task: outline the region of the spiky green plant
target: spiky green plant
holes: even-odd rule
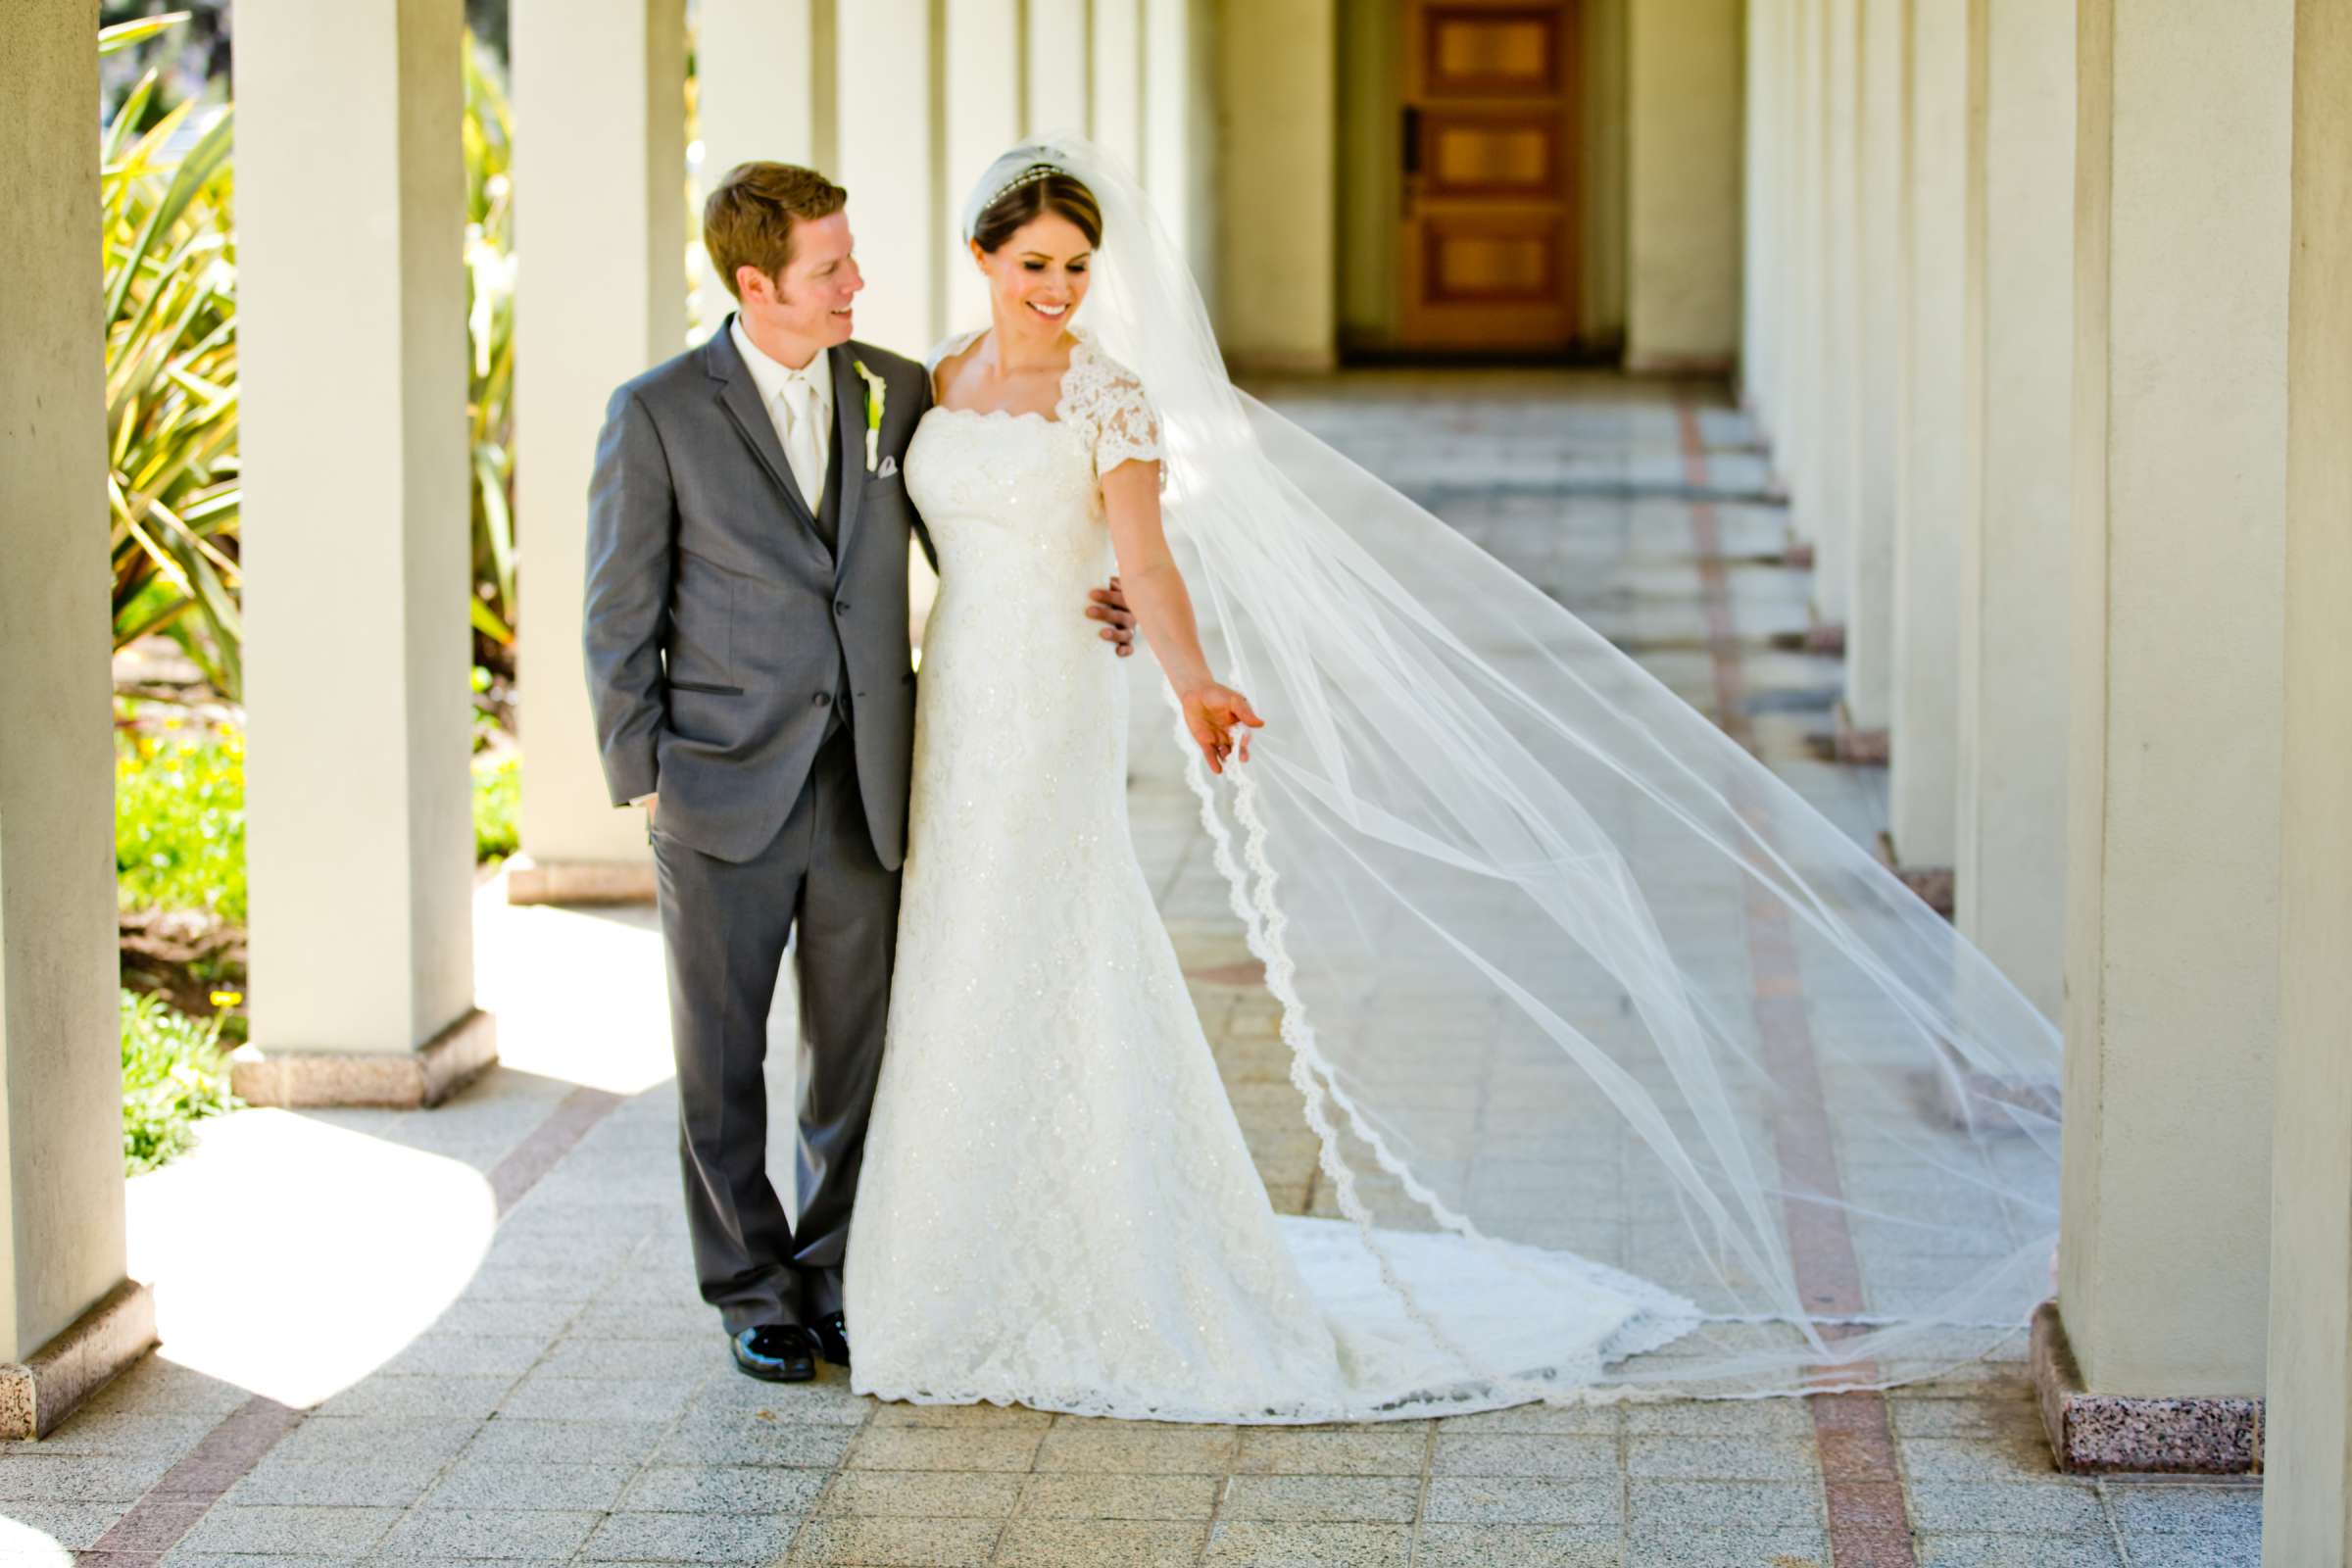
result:
[[[478,635],[476,657],[498,662],[504,673],[513,674],[518,616],[515,540],[513,513],[514,257],[512,226],[512,118],[504,93],[484,66],[481,52],[469,35],[466,52],[466,109],[463,132],[467,178],[468,219],[466,244],[470,346],[468,408],[472,475],[472,624]]]
[[[238,423],[232,113],[222,110],[187,155],[172,163],[168,148],[198,109],[196,99],[173,106],[143,134],[135,133],[158,87],[151,70],[125,98],[104,133],[105,272],[116,647],[156,631],[173,636],[223,697],[241,697]],[[478,656],[512,674],[518,610],[511,447],[513,374],[512,119],[506,98],[468,36],[463,143],[467,174],[468,384],[473,581],[470,610]],[[126,49],[186,20],[179,12],[101,29],[101,52]]]
[[[150,70],[123,101],[102,135],[103,281],[106,310],[106,381],[115,643],[119,647],[150,632],[171,631],[221,693],[235,698],[241,686],[236,524],[240,493],[236,459],[237,398],[230,113],[221,112],[183,158],[167,163],[169,144],[198,106],[193,98],[173,107],[143,134],[133,134],[158,84]],[[102,30],[101,52],[125,48],[184,19],[184,12]]]

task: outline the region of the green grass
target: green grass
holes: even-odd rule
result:
[[[125,991],[121,994],[123,1154],[126,1176],[155,1168],[193,1146],[195,1122],[240,1107],[229,1089],[228,1068],[220,1047],[221,1017],[199,1021],[177,1011],[158,997]]]

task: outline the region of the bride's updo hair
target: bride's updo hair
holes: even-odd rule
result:
[[[1049,212],[1066,219],[1079,228],[1091,248],[1101,246],[1103,220],[1097,199],[1087,185],[1072,174],[1056,171],[1012,186],[984,208],[974,222],[971,236],[985,253],[994,253],[1026,223]]]

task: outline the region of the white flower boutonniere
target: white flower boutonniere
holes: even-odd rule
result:
[[[865,386],[865,468],[869,473],[875,471],[879,464],[878,442],[886,402],[886,383],[860,361],[853,360],[854,368]]]

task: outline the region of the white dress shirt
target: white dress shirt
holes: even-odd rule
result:
[[[824,471],[828,461],[834,420],[834,395],[829,355],[821,350],[801,370],[788,368],[758,347],[744,330],[739,314],[730,322],[731,335],[759,389],[780,444],[790,459],[794,447],[787,383],[796,379],[807,381],[812,392],[814,469],[812,480],[794,471],[811,513],[821,504]]]

